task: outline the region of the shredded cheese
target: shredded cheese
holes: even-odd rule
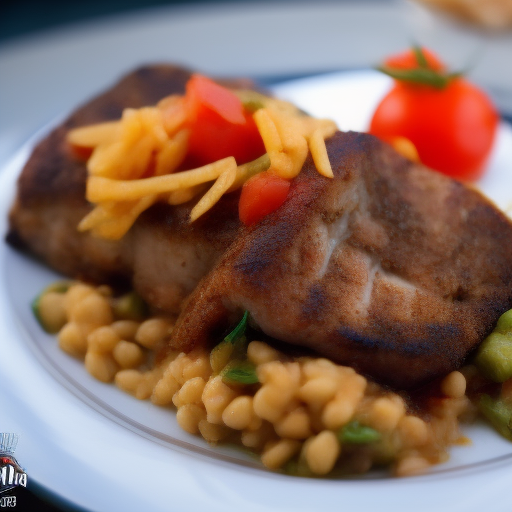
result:
[[[142,212],[158,201],[165,201],[172,205],[182,204],[204,193],[190,213],[190,222],[194,221],[213,207],[223,195],[240,187],[254,174],[268,170],[288,180],[298,176],[310,151],[318,173],[331,179],[333,175],[324,141],[338,129],[333,121],[315,119],[305,115],[290,103],[261,95],[252,91],[239,90],[234,92],[254,110],[253,116],[265,146],[266,154],[254,161],[238,166],[233,157],[226,158],[199,168],[177,172],[187,155],[189,131],[186,127],[186,111],[182,95],[173,95],[163,99],[156,106],[137,109],[125,109],[120,120],[76,128],[68,133],[68,142],[79,148],[92,148],[92,153],[87,162],[88,175],[85,198],[96,206],[79,224],[79,231],[91,231],[94,235],[109,239],[119,239],[124,236]]]

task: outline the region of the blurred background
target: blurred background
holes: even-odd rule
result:
[[[195,5],[199,8],[205,4],[214,4],[216,0],[90,0],[76,0],[72,2],[61,0],[4,0],[0,9],[0,42],[35,32],[54,28],[64,24],[95,19],[99,17],[129,11],[134,12],[156,6],[183,5]],[[489,30],[505,30],[512,25],[512,2],[508,0],[424,0],[424,4],[447,13],[453,17],[478,27]],[[231,3],[249,3],[249,0],[227,0]],[[379,0],[384,3],[389,0]]]
[[[57,0],[4,0],[0,9],[0,42],[26,35],[35,32],[51,29],[69,23],[88,21],[92,21],[97,18],[123,12],[133,12],[157,6],[179,5],[202,4],[214,3],[216,0],[170,0],[77,0],[73,1]],[[245,0],[230,0],[234,2]]]
[[[512,31],[512,0],[420,0],[318,0],[314,2],[291,0],[188,0],[76,0],[72,2],[61,0],[3,0],[0,9],[0,160],[4,159],[41,126],[108,85],[135,66],[150,62],[164,61],[182,64],[213,75],[245,75],[267,82],[310,74],[373,66],[387,55],[402,50],[414,43],[421,43],[438,52],[455,70],[466,69],[471,78],[490,92],[503,113],[512,113]],[[18,108],[22,97],[24,109]]]
[[[512,0],[422,0],[423,4],[410,0],[320,0],[315,2],[291,0],[200,0],[182,1],[148,0],[46,0],[3,0],[0,11],[0,162],[41,126],[116,80],[120,75],[143,63],[159,61],[172,61],[215,75],[244,75],[267,81],[324,72],[373,66],[385,56],[416,43],[424,44],[439,52],[454,69],[467,69],[472,79],[490,91],[503,112],[512,112],[512,67],[510,63],[512,52]],[[25,108],[18,108],[21,97]],[[55,95],[57,82],[59,94]]]

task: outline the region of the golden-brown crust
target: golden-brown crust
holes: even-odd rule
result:
[[[49,202],[58,197],[60,201],[66,200],[72,203],[86,204],[85,193],[86,169],[84,163],[73,156],[66,142],[67,133],[72,128],[120,118],[125,107],[138,108],[154,104],[167,95],[184,92],[185,84],[191,73],[185,69],[168,65],[145,66],[126,76],[115,86],[79,108],[60,126],[53,131],[36,146],[19,179],[18,196],[21,208],[36,207],[40,201]]]
[[[174,207],[164,204],[157,204],[141,215],[132,230],[120,241],[109,241],[95,238],[88,233],[78,233],[76,226],[92,207],[85,199],[86,165],[73,155],[66,141],[67,132],[74,127],[120,118],[124,107],[137,108],[155,104],[166,95],[183,93],[191,71],[168,64],[142,67],[126,76],[115,86],[79,108],[62,124],[37,145],[19,177],[16,201],[10,211],[8,240],[14,247],[26,249],[41,258],[53,268],[69,276],[99,282],[133,281],[147,300],[158,308],[177,312],[183,299],[231,242],[239,226],[236,194],[230,194],[206,215],[191,226],[188,219],[192,204],[186,204]],[[167,280],[151,272],[154,268],[160,270],[170,260],[171,268],[175,259],[177,267]]]
[[[365,134],[337,133],[327,144],[335,179],[330,181],[317,174],[310,159],[292,186],[288,200],[280,209],[253,228],[241,233],[213,270],[193,294],[181,316],[172,343],[187,350],[227,325],[242,310],[247,309],[266,334],[295,345],[308,347],[338,362],[352,366],[380,381],[399,387],[414,387],[460,366],[467,355],[492,328],[498,315],[512,306],[512,224],[488,200],[474,190],[404,159],[373,137]]]

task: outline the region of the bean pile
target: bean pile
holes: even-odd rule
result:
[[[377,466],[390,466],[395,475],[404,476],[424,471],[431,465],[446,460],[448,446],[463,441],[459,429],[459,419],[474,415],[474,409],[466,395],[466,378],[462,372],[453,372],[443,379],[421,407],[414,406],[407,396],[391,391],[368,380],[351,368],[338,365],[324,358],[292,357],[257,339],[247,343],[245,356],[258,378],[253,383],[227,381],[217,355],[201,347],[189,353],[166,351],[163,359],[154,355],[161,352],[173,329],[173,319],[143,315],[122,309],[123,300],[115,297],[108,286],[95,287],[75,281],[65,289],[50,288],[39,297],[37,316],[48,331],[57,332],[60,347],[71,355],[84,358],[86,370],[99,381],[110,382],[139,399],[150,399],[155,405],[176,407],[178,425],[191,434],[200,434],[207,442],[236,441],[260,454],[262,463],[269,469],[281,469],[299,475],[326,475],[334,471],[342,473],[363,473]]]

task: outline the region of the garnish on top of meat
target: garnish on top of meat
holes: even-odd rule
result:
[[[267,177],[264,188],[258,195],[268,196],[276,180],[285,185],[299,173],[310,149],[319,172],[328,178],[332,175],[323,140],[337,131],[334,121],[311,118],[289,103],[246,89],[229,89],[204,76],[195,74],[186,82],[186,95],[174,94],[162,99],[156,106],[124,110],[121,120],[82,127],[70,131],[67,138],[76,153],[83,154],[88,152],[86,198],[96,206],[78,225],[80,231],[91,230],[95,235],[109,239],[119,239],[127,232],[141,213],[157,202],[166,202],[172,205],[182,204],[202,195],[190,213],[191,223],[202,216],[226,193],[236,191],[255,174]],[[271,205],[274,210],[285,200],[286,194],[279,195],[280,201],[275,202],[275,194],[271,194],[274,201],[266,201],[266,209]],[[241,215],[242,222],[254,221],[254,216]],[[247,210],[247,200],[242,209]]]

